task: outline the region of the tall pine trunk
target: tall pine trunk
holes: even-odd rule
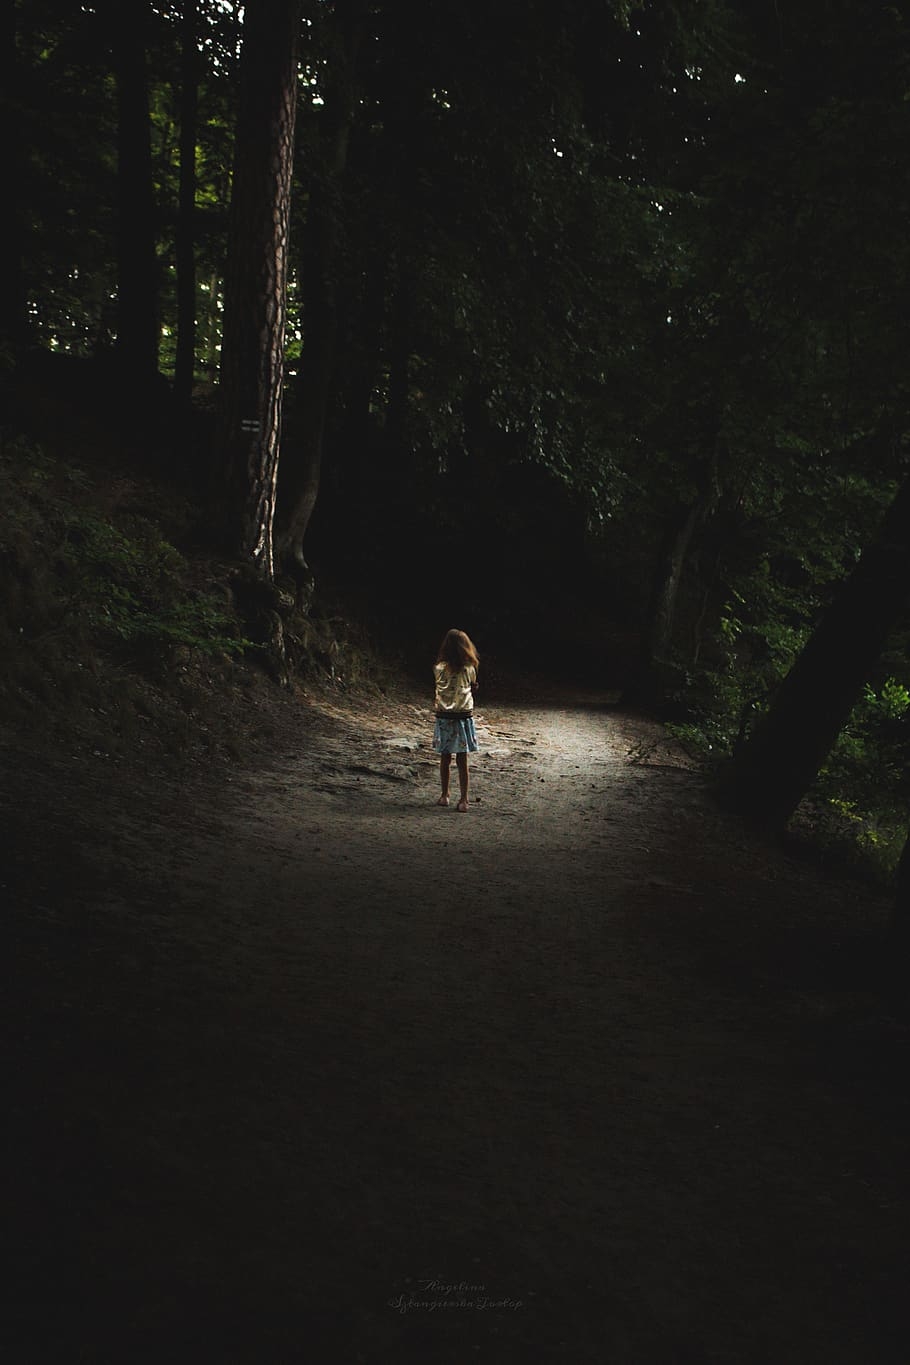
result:
[[[259,577],[271,582],[274,575],[273,533],[283,395],[289,219],[296,117],[299,7],[298,0],[259,0],[247,6],[241,58],[241,94],[236,139],[225,290],[225,311],[221,361],[219,447],[222,458],[231,540]]]
[[[910,596],[910,478],[900,488],[886,516],[879,537],[867,550],[843,584],[770,704],[718,787],[721,798],[751,819],[770,828],[782,828],[808,790],[850,714],[869,675]]]
[[[3,123],[3,162],[0,174],[4,188],[4,217],[6,232],[6,244],[0,256],[0,365],[12,364],[19,358],[25,345],[27,332],[26,292],[24,263],[25,239],[21,199],[25,175],[22,145],[22,106],[24,102],[23,82],[17,48],[17,13],[13,0],[3,0],[0,4],[0,113]]]
[[[715,439],[713,452],[700,471],[698,492],[692,502],[682,506],[668,519],[656,558],[646,619],[642,636],[637,679],[633,689],[640,695],[654,699],[661,693],[661,676],[671,661],[673,637],[678,597],[691,547],[698,531],[715,510],[719,496],[718,469],[719,450]]]
[[[106,11],[111,36],[118,116],[118,283],[116,352],[121,380],[127,393],[148,389],[158,372],[158,293],[155,212],[148,85],[145,42],[149,13],[147,0],[108,0]]]
[[[910,962],[910,834],[908,834],[897,869],[896,886],[890,925],[890,945],[902,988],[905,988],[907,967]]]
[[[686,561],[695,532],[707,514],[706,498],[699,498],[692,504],[682,508],[668,521],[657,557],[643,645],[643,668],[647,672],[667,662],[670,658],[677,601]]]
[[[195,165],[198,113],[198,0],[185,0],[182,27],[182,54],[179,102],[180,112],[179,193],[176,241],[177,303],[177,340],[174,389],[176,398],[184,405],[188,405],[192,397],[195,373],[196,329],[196,274],[195,261],[196,171]]]

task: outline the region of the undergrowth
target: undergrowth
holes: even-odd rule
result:
[[[826,861],[884,886],[892,882],[906,837],[906,813],[910,799],[910,687],[888,670],[897,668],[897,655],[884,658],[878,677],[867,684],[809,793],[790,822],[790,841],[814,851]],[[685,689],[676,700],[684,715],[665,722],[667,729],[710,775],[719,771],[736,753],[762,713],[786,669],[781,663],[774,672],[729,667],[685,677]]]
[[[229,657],[243,652],[249,644],[211,567],[190,563],[165,536],[157,522],[131,505],[142,501],[145,489],[125,478],[104,490],[84,471],[21,441],[6,441],[0,451],[3,497],[0,506],[0,568],[5,588],[0,621],[4,654],[13,675],[5,680],[15,686],[16,660],[28,665],[27,655],[60,665],[87,663],[100,651],[121,661],[156,670],[168,669],[178,648],[205,656]]]
[[[54,731],[59,739],[86,722],[104,742],[122,748],[153,729],[171,731],[170,746],[179,749],[191,733],[205,745],[230,747],[230,693],[240,725],[246,724],[249,688],[258,677],[266,688],[274,688],[262,668],[266,656],[255,619],[238,596],[236,566],[215,559],[196,548],[192,510],[178,491],[138,475],[73,464],[64,452],[52,453],[19,436],[0,444],[0,649],[3,661],[0,695],[5,721],[33,730]],[[320,681],[335,689],[383,682],[383,671],[362,631],[328,607],[304,614],[288,612],[284,632],[291,672],[300,681]]]

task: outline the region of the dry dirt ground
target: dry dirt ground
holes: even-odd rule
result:
[[[468,814],[439,807],[427,698],[406,694],[360,702],[324,692],[279,707],[267,743],[251,759],[137,773],[98,752],[35,751],[7,736],[2,815],[10,839],[3,877],[11,973],[7,1026],[14,1062],[4,1125],[10,1139],[3,1357],[13,1365],[89,1362],[213,1365],[458,1365],[548,1361],[588,1365],[898,1365],[910,1358],[906,1324],[908,1193],[907,1020],[873,984],[886,903],[761,841],[714,808],[699,775],[656,725],[598,695],[554,694],[540,699],[484,698]]]

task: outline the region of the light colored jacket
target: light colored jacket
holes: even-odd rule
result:
[[[452,672],[443,661],[434,665],[435,691],[435,706],[436,714],[442,716],[449,712],[462,713],[473,711],[473,701],[472,684],[476,682],[477,672],[475,666],[469,665],[457,672]]]

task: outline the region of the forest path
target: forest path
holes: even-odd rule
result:
[[[609,1362],[618,1365],[881,1365],[906,1359],[900,1330],[907,1263],[906,1110],[884,1108],[864,1069],[881,1053],[881,1016],[844,960],[879,928],[883,906],[763,845],[710,806],[698,775],[655,723],[608,706],[606,697],[573,695],[547,704],[480,707],[469,813],[439,808],[431,713],[411,698],[368,709],[320,702],[280,736],[274,761],[180,787],[147,777],[126,788],[85,771],[11,769],[6,815],[19,836],[10,881],[20,971],[11,1009],[25,1084],[11,1111],[13,1135],[27,1152],[16,1191],[23,1286],[9,1297],[17,1360],[252,1362]]]

